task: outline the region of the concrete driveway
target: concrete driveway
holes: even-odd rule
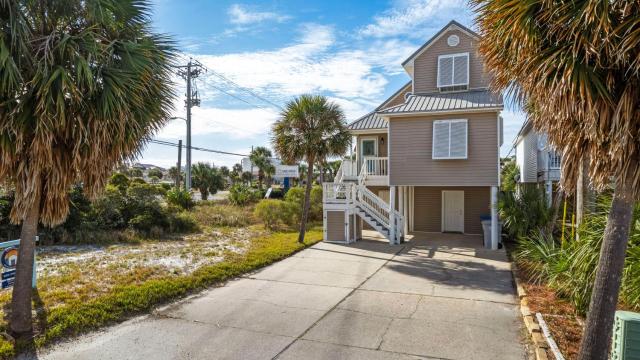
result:
[[[503,251],[494,252],[481,249],[479,238],[459,235],[423,234],[400,246],[390,246],[381,239],[372,238],[347,246],[322,243],[257,272],[145,316],[57,346],[37,357],[43,359],[374,359],[527,359],[527,354],[522,343],[523,335],[509,264]]]

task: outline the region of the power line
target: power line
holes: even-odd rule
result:
[[[277,108],[280,110],[283,110],[283,107],[260,95],[248,88],[242,86],[238,84],[224,75],[214,70],[207,68],[207,70],[217,77],[222,79],[233,85],[235,87],[239,89],[248,93],[256,98]]]
[[[217,150],[191,146],[191,149],[194,150],[214,153],[237,156],[247,157],[248,155]],[[179,147],[180,147],[180,145],[176,143],[168,142],[170,141],[158,140],[150,140],[150,142],[155,144],[168,146]],[[186,148],[186,146],[182,144],[181,148]]]

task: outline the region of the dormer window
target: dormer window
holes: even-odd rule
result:
[[[438,63],[437,86],[441,91],[454,91],[467,90],[469,82],[469,53],[456,54],[442,55],[438,57]]]

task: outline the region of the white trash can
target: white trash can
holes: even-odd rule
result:
[[[484,246],[485,248],[490,249],[492,248],[491,243],[491,220],[482,219],[481,222],[483,230],[483,234]],[[500,248],[502,228],[502,222],[498,220],[498,248]]]
[[[491,220],[481,220],[481,222],[483,230],[484,237],[483,238],[484,242],[483,243],[485,248],[491,248]]]

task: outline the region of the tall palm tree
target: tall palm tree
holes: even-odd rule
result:
[[[265,175],[265,169],[271,165],[269,160],[272,156],[271,151],[265,147],[259,146],[252,150],[249,156],[250,160],[258,169],[258,177],[259,187],[262,188],[263,183]]]
[[[63,222],[69,213],[68,189],[76,182],[82,182],[85,193],[94,196],[101,190],[116,165],[140,153],[142,146],[154,132],[162,127],[169,116],[173,102],[171,67],[175,55],[172,42],[168,37],[153,33],[150,17],[150,4],[143,0],[81,0],[47,1],[14,0],[0,2],[0,148],[0,178],[10,178],[15,186],[15,203],[11,212],[12,222],[22,224],[21,237],[10,319],[10,330],[19,337],[31,332],[31,289],[32,267],[38,223],[52,227]]]
[[[640,195],[640,71],[640,7],[636,1],[574,1],[554,0],[544,1],[474,0],[481,34],[481,51],[492,74],[492,85],[498,89],[509,89],[526,109],[536,130],[547,133],[551,143],[563,154],[562,185],[569,192],[574,190],[583,155],[589,161],[587,166],[591,183],[597,190],[603,190],[613,182],[614,195],[600,252],[600,256],[579,358],[583,359],[606,359],[610,346],[614,313],[617,303],[630,226],[633,205]]]
[[[304,239],[310,204],[310,194],[312,186],[313,166],[317,163],[331,156],[342,156],[348,148],[351,140],[351,136],[346,127],[344,114],[339,105],[329,101],[323,96],[303,95],[287,103],[279,118],[272,127],[272,140],[273,148],[285,163],[296,163],[302,161],[306,161],[308,165],[304,204],[302,212],[300,231],[298,241],[302,243]]]
[[[199,190],[202,200],[207,200],[209,194],[215,194],[219,190],[223,189],[224,185],[224,180],[222,175],[218,169],[214,166],[203,162],[199,162],[192,167],[192,177],[193,187]]]

